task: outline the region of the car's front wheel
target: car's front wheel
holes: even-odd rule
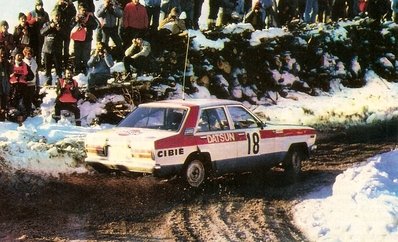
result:
[[[290,183],[294,183],[298,181],[300,177],[301,173],[301,169],[303,157],[301,152],[296,149],[292,149],[294,150],[290,150],[283,164],[284,169],[287,181]]]
[[[187,166],[185,172],[185,177],[188,184],[193,187],[199,187],[204,181],[206,177],[206,170],[204,165],[202,161],[196,159],[191,161],[187,164]]]

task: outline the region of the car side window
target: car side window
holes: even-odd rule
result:
[[[228,109],[232,118],[232,120],[234,124],[235,129],[239,129],[254,128],[258,127],[257,120],[253,115],[243,108],[238,106],[229,106]]]
[[[186,110],[177,108],[157,108],[139,107],[131,114],[118,125],[118,127],[129,127],[142,128],[157,129],[174,131],[178,131],[180,128],[184,119],[185,113],[186,115]]]
[[[198,126],[198,132],[216,131],[223,130],[229,130],[230,128],[225,112],[223,108],[219,107],[220,108],[211,108],[202,110],[199,121]]]

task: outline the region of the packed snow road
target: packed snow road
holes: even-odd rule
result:
[[[383,137],[375,142],[367,142],[374,139],[358,139],[354,136],[344,134],[329,139],[321,139],[318,149],[309,161],[304,162],[302,180],[294,185],[283,184],[281,172],[277,170],[247,174],[223,176],[210,182],[200,190],[188,188],[177,179],[170,181],[160,181],[148,176],[135,177],[122,174],[76,174],[49,180],[25,174],[19,174],[14,177],[0,176],[0,241],[22,240],[27,241],[63,241],[67,240],[110,241],[126,240],[132,241],[307,241],[292,222],[291,208],[305,195],[314,190],[333,183],[336,176],[352,165],[376,154],[389,151],[395,147],[395,138]]]

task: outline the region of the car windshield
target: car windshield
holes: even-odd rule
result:
[[[178,108],[156,107],[138,107],[117,126],[120,127],[130,127],[139,128],[158,129],[163,130],[178,131],[184,119],[186,113],[185,109]]]

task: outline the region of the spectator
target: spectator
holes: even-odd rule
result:
[[[389,0],[369,0],[367,6],[368,16],[374,20],[374,25],[375,27],[379,26],[382,20],[384,19],[388,19],[391,15],[391,5]]]
[[[33,116],[33,111],[32,106],[34,102],[34,99],[36,91],[36,84],[38,73],[38,65],[35,58],[32,56],[34,56],[34,52],[32,48],[30,47],[25,47],[23,51],[23,53],[24,57],[23,62],[29,66],[33,74],[33,76],[32,80],[28,80],[27,82],[26,107],[25,105],[27,115]]]
[[[194,0],[184,0],[180,2],[181,9],[181,13],[184,12],[185,12],[186,16],[185,23],[188,29],[192,29],[193,27],[194,8],[195,2],[194,4]]]
[[[181,9],[180,0],[161,0],[160,9],[160,13],[159,22],[163,22],[161,21],[168,16],[171,11],[171,9],[176,8],[179,13],[181,12]]]
[[[277,18],[277,12],[276,14],[277,4],[275,0],[260,0],[261,4],[263,9],[265,9],[265,23],[267,28],[272,27],[278,27],[279,25]]]
[[[341,18],[347,18],[351,19],[355,17],[358,13],[359,11],[358,0],[335,0],[335,1],[332,8],[332,19],[333,21],[337,21]]]
[[[311,24],[311,23],[315,23],[317,14],[318,14],[318,0],[306,0],[306,2],[304,14],[304,22]]]
[[[165,32],[172,35],[177,35],[182,33],[187,30],[186,29],[185,21],[184,19],[180,19],[179,16],[177,8],[173,8],[170,12],[168,16],[160,22],[159,26],[159,30],[164,33]],[[167,31],[162,31],[162,30],[166,30]]]
[[[210,30],[214,30],[216,26],[216,23],[218,15],[219,10],[222,4],[220,0],[209,0],[209,12],[207,20],[207,29]]]
[[[45,69],[45,73],[47,80],[45,85],[52,85],[52,81],[51,70],[54,65],[56,73],[61,78],[62,70],[62,57],[63,45],[65,38],[65,34],[68,34],[63,31],[62,23],[60,19],[61,15],[57,10],[52,13],[52,18],[50,22],[45,23],[42,29],[41,28],[41,33],[44,37],[44,42],[42,50],[43,52],[43,56]]]
[[[21,12],[20,14],[19,12],[18,18],[19,22],[17,26],[15,26],[13,37],[14,37],[14,42],[16,46],[16,49],[14,50],[14,54],[18,53],[22,53],[23,49],[26,47],[30,46],[31,42],[31,39],[32,31],[30,27],[27,22],[27,18],[25,14]]]
[[[131,73],[131,67],[129,66],[132,66],[136,69],[137,73],[137,75],[141,75],[142,71],[144,70],[146,65],[148,65],[149,59],[148,61],[149,54],[150,56],[151,48],[150,43],[146,41],[141,38],[137,38],[133,39],[132,44],[125,52],[125,56],[123,60],[125,69],[127,73]]]
[[[51,12],[55,13],[55,12],[59,13],[59,23],[61,30],[62,34],[63,32],[62,39],[62,65],[64,69],[68,66],[69,58],[70,35],[73,23],[73,21],[76,15],[76,10],[71,0],[57,0],[57,4],[55,5],[53,11]]]
[[[134,38],[142,38],[145,36],[149,26],[148,17],[147,12],[144,6],[139,3],[139,0],[133,0],[129,3],[128,3],[124,9],[123,22],[124,32],[124,36],[123,41],[125,46],[124,49],[127,48]]]
[[[297,12],[298,6],[298,0],[280,0],[278,5],[280,24],[282,25],[286,25],[292,21],[292,20],[297,18],[298,16],[298,10]]]
[[[107,80],[111,77],[110,69],[114,64],[111,54],[109,52],[108,48],[105,43],[101,42],[97,42],[96,49],[94,53],[90,58],[88,62],[89,71],[88,80],[88,89],[91,90],[98,86],[102,86],[107,84]]]
[[[29,97],[29,91],[27,87],[27,83],[33,79],[34,75],[32,71],[28,65],[23,61],[23,54],[17,53],[15,56],[15,58],[10,77],[10,86],[11,84],[10,93],[10,108],[17,109],[17,114],[14,114],[18,117],[17,121],[21,124],[24,118],[28,115],[29,105],[31,105]]]
[[[49,17],[48,13],[44,10],[42,0],[36,0],[35,3],[35,9],[28,13],[27,17],[27,21],[32,30],[31,41],[31,46],[36,56],[36,60],[39,66],[43,65],[42,64],[42,55],[41,57],[42,48],[44,40],[44,36],[41,35],[40,31],[44,24],[45,23],[49,21]]]
[[[159,25],[160,9],[161,0],[144,0],[147,13],[148,17],[148,21],[150,24],[150,29],[151,33],[154,33],[156,31],[157,31]]]
[[[5,119],[6,114],[8,110],[8,101],[10,89],[9,79],[11,70],[11,66],[8,60],[7,56],[6,49],[4,46],[0,46],[0,99],[0,121],[4,121]]]
[[[74,2],[78,1],[77,2],[78,7],[80,5],[84,5],[86,6],[86,10],[87,12],[92,13],[94,14],[95,10],[94,0],[71,0]]]
[[[235,9],[235,0],[222,0],[221,3],[221,9],[222,9],[220,14],[221,20],[221,24],[220,22],[219,26],[224,26],[226,25],[234,22],[232,16],[232,14]]]
[[[9,25],[8,24],[5,20],[2,20],[0,23],[0,47],[3,47],[3,54],[6,59],[10,59],[9,58],[11,55],[11,51],[13,51],[15,47],[13,36],[13,35],[8,32]]]
[[[108,45],[110,37],[115,44],[115,48],[114,57],[121,57],[122,49],[122,41],[119,35],[118,30],[118,19],[123,16],[123,12],[119,4],[116,3],[111,0],[104,0],[102,4],[97,11],[97,15],[99,18],[101,23],[101,27],[99,30],[101,33],[102,39],[100,41]]]
[[[318,0],[318,22],[321,23],[326,23],[330,20],[331,14],[331,10],[332,2],[334,1],[330,0]]]
[[[245,17],[244,23],[250,23],[253,27],[256,30],[260,30],[264,29],[265,25],[263,17],[263,13],[261,11],[261,6],[260,2],[256,2],[252,9]]]
[[[364,15],[367,10],[367,8],[368,0],[358,0],[358,8],[359,14]]]
[[[87,31],[84,40],[74,40],[74,49],[75,61],[74,59],[75,71],[77,73],[82,73],[87,74],[87,63],[90,57],[91,45],[93,38],[93,32],[98,26],[95,16],[90,12],[88,12],[86,7],[84,4],[80,4],[78,8],[78,13],[75,19],[75,27],[79,28],[83,28]]]
[[[55,114],[54,118],[57,122],[60,118],[61,110],[68,110],[74,113],[76,125],[79,126],[81,125],[80,116],[80,110],[77,104],[79,97],[79,90],[77,81],[73,79],[73,73],[71,69],[66,69],[64,78],[60,79],[57,85],[57,97],[55,101],[55,108],[54,106]]]
[[[199,19],[201,15],[202,11],[202,7],[204,0],[194,0],[194,4],[193,21],[193,29],[198,30],[199,28]]]

